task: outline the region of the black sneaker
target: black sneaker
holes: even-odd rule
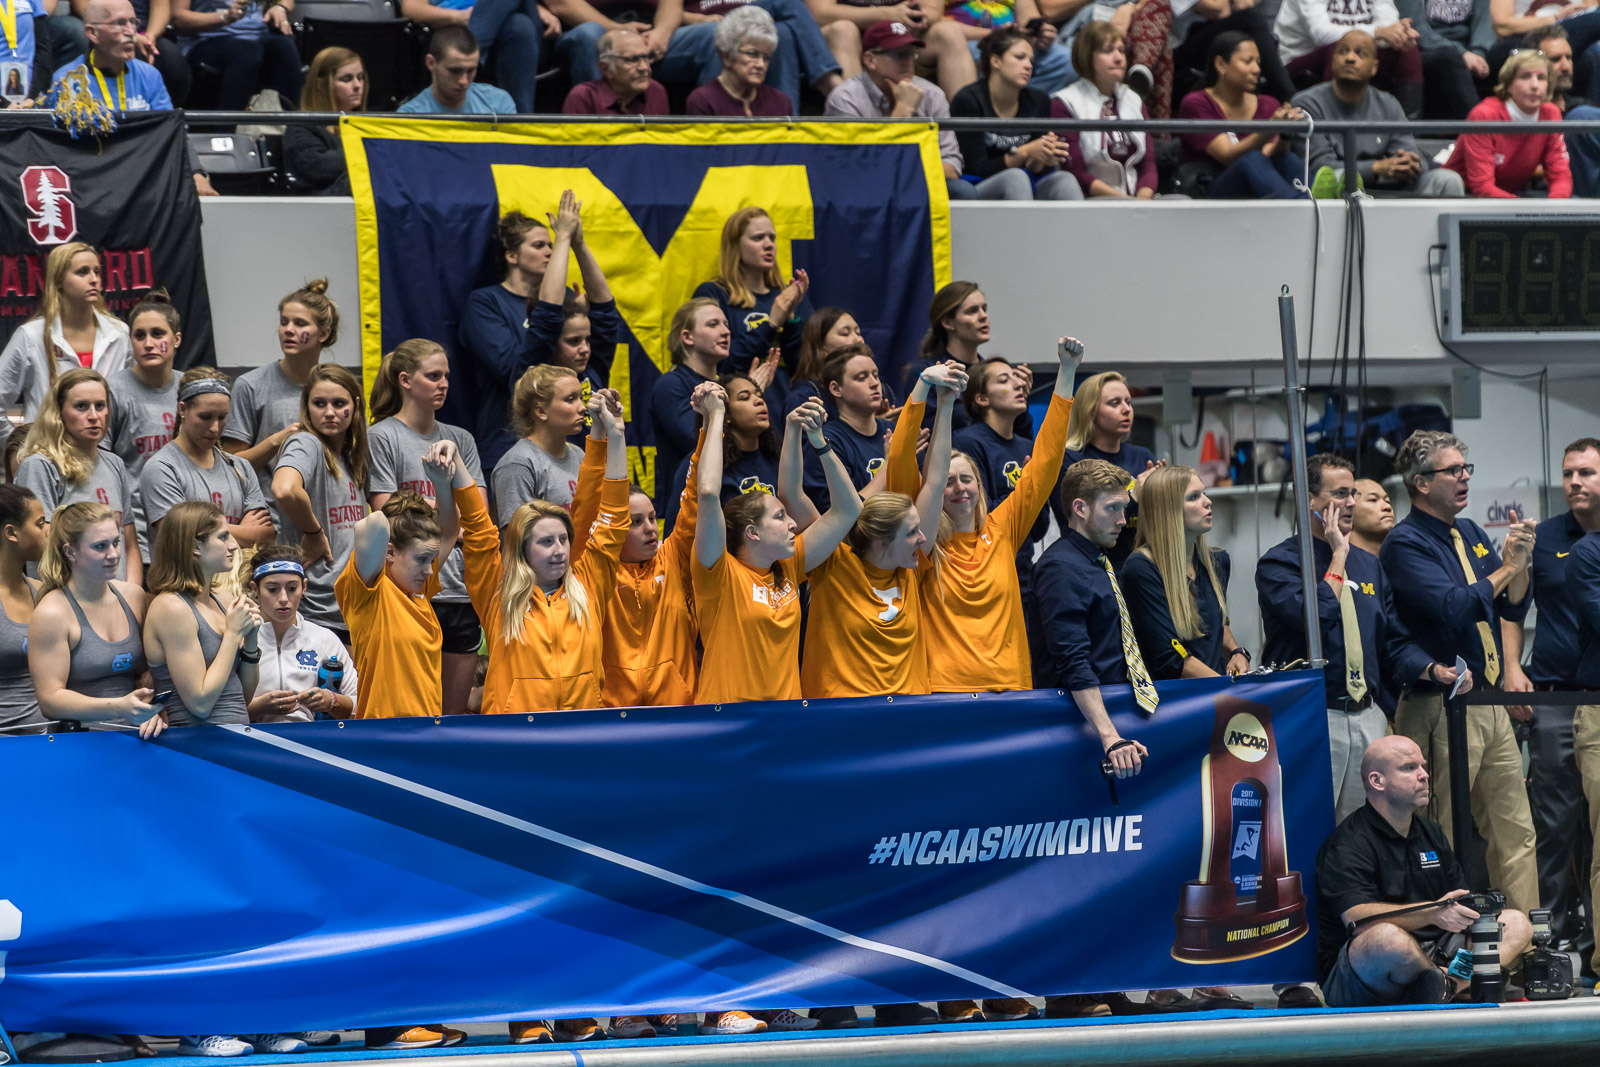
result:
[[[1114,1009],[1102,1001],[1101,996],[1078,994],[1070,995],[1049,996],[1045,998],[1045,1018],[1055,1019],[1105,1017],[1113,1014]]]
[[[1314,991],[1308,985],[1294,985],[1282,991],[1279,995],[1277,1004],[1278,1010],[1290,1010],[1316,1008],[1323,1006]]]
[[[893,1027],[933,1025],[941,1022],[937,1012],[919,1003],[874,1005],[874,1025],[881,1027]]]
[[[845,1006],[843,1007],[813,1008],[809,1010],[810,1017],[818,1021],[818,1029],[852,1029],[861,1027],[864,1023],[858,1018],[854,1007]]]
[[[1148,98],[1154,87],[1153,72],[1145,64],[1134,64],[1127,69],[1124,78],[1124,84],[1142,98]]]

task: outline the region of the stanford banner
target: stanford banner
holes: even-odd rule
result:
[[[65,131],[43,123],[0,122],[0,345],[37,310],[44,281],[45,262],[53,247],[78,240],[94,245],[101,253],[103,297],[109,313],[122,319],[151,287],[167,287],[183,320],[183,342],[176,361],[179,368],[215,361],[209,303],[201,248],[199,203],[186,157],[182,114],[168,111],[120,114],[116,131],[100,138],[84,134],[75,140]]]
[[[1243,680],[1195,679],[1162,684],[1154,717],[1138,712],[1125,686],[1105,691],[1114,723],[1151,752],[1145,773],[1120,783],[1115,805],[1099,772],[1100,745],[1069,697],[1050,691],[230,727],[172,729],[153,743],[106,732],[0,739],[0,795],[11,812],[0,891],[0,1021],[14,1030],[169,1033],[250,1033],[459,1021],[864,1004],[1315,979],[1315,853],[1334,823],[1321,673],[1299,672]]]

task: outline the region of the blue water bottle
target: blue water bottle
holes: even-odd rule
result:
[[[318,670],[318,687],[326,689],[338,695],[342,690],[342,679],[344,668],[337,655],[333,654],[321,663]],[[324,712],[319,712],[316,717],[320,720],[334,717]]]

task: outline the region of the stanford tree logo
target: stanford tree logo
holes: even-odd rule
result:
[[[21,172],[20,181],[26,206],[32,215],[27,224],[30,236],[38,245],[51,246],[71,241],[77,234],[75,205],[70,198],[71,185],[70,178],[57,166],[31,166]]]

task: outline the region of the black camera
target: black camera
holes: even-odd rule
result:
[[[1521,959],[1522,982],[1528,1001],[1570,999],[1574,991],[1574,975],[1571,955],[1551,948],[1550,911],[1545,909],[1534,909],[1529,912],[1533,944]]]
[[[1493,889],[1474,892],[1463,898],[1458,898],[1457,903],[1476,912],[1481,916],[1488,915],[1497,915],[1505,909],[1506,899],[1501,891]]]

